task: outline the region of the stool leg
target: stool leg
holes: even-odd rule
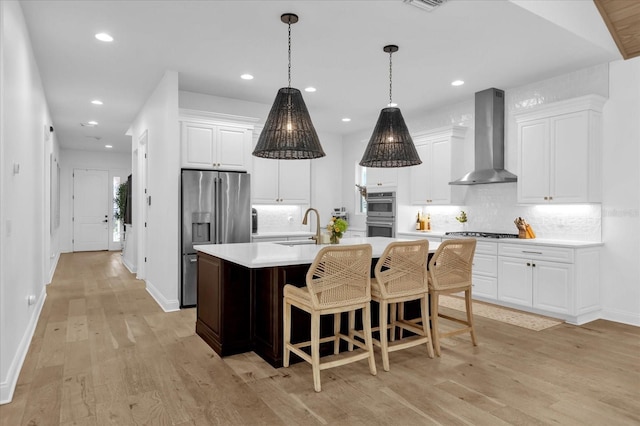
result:
[[[380,340],[383,363],[383,368],[385,371],[389,371],[389,354],[388,350],[387,329],[387,318],[388,304],[386,300],[379,300],[379,326]]]
[[[405,319],[404,314],[404,302],[399,302],[398,305],[398,314],[397,312],[398,318],[401,322],[402,321]],[[399,327],[399,338],[402,339],[403,337],[403,333],[404,329],[401,327]]]
[[[283,305],[284,326],[283,333],[283,343],[284,347],[283,356],[283,366],[288,368],[290,360],[290,351],[287,345],[290,343],[291,329],[291,305],[285,297]]]
[[[316,392],[321,392],[320,369],[319,342],[320,336],[320,314],[314,311],[311,315],[311,345],[312,365],[314,388]]]
[[[433,342],[436,356],[441,356],[439,337],[438,312],[439,296],[437,292],[434,292],[430,294],[431,310],[430,311],[431,317],[431,326],[432,330]]]
[[[421,309],[421,313],[423,332],[428,339],[427,344],[427,348],[428,354],[430,358],[434,358],[434,350],[433,350],[431,333],[429,325],[429,306],[427,302],[427,296],[426,292],[420,300]]]
[[[365,303],[364,307],[362,311],[362,316],[364,336],[365,344],[369,353],[369,359],[368,357],[370,371],[372,375],[376,375],[377,373],[374,354],[372,337],[371,324],[371,320],[370,303]]]
[[[334,316],[334,354],[339,354],[340,339],[339,335],[341,326],[341,314],[339,313],[335,313]]]
[[[473,345],[477,347],[477,342],[475,333],[475,329],[473,319],[472,307],[471,290],[465,290],[465,297],[467,317],[468,326],[470,327],[470,332]]]
[[[390,341],[395,341],[396,330],[397,308],[397,304],[393,302],[390,306],[390,326],[391,324],[390,333]],[[401,326],[399,328],[402,330]]]

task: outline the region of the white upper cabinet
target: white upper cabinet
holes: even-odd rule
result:
[[[428,204],[439,205],[458,204],[462,202],[463,191],[460,187],[452,186],[448,183],[458,178],[463,174],[463,143],[466,128],[458,126],[450,126],[414,135],[413,139],[422,164],[410,167],[410,180],[411,200],[412,204],[423,205]]]
[[[582,97],[541,106],[531,111],[520,114],[516,117],[518,128],[518,202],[528,204],[601,202],[601,157],[602,147],[601,112],[605,99],[594,94]]]
[[[181,163],[183,168],[188,168],[239,171],[245,171],[249,170],[254,119],[200,111],[180,110],[181,130],[181,150],[182,154]]]
[[[252,163],[252,178],[251,187],[253,204],[301,204],[306,205],[310,204],[311,195],[311,160],[280,160],[257,157],[251,155]],[[253,146],[256,146],[260,131],[258,127],[254,135]]]
[[[384,168],[366,167],[366,185],[369,190],[374,191],[381,190],[385,188],[395,188],[398,183],[398,172],[397,168]]]
[[[278,160],[253,157],[252,200],[254,204],[310,204],[310,190],[311,186],[310,177],[310,160]]]

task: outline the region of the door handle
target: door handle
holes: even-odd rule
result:
[[[193,258],[188,260],[190,261],[188,262],[193,263],[197,263],[197,258]]]

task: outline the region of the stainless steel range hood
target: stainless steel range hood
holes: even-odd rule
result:
[[[475,169],[458,180],[448,183],[452,185],[469,185],[497,183],[517,182],[517,176],[504,169],[504,122],[505,118],[504,91],[492,88],[475,93]]]

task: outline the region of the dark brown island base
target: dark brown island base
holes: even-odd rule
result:
[[[198,254],[197,314],[196,333],[221,356],[253,351],[275,367],[281,367],[283,350],[282,315],[283,288],[286,283],[301,287],[305,286],[305,278],[309,267],[321,246],[310,245],[290,246],[273,243],[244,243],[207,246],[197,246]],[[310,315],[296,309],[292,309],[292,341],[310,340]],[[371,243],[373,250],[372,268],[388,243],[399,239],[376,237],[372,238],[356,238],[344,240],[343,244]],[[333,331],[333,319],[328,315],[321,323],[321,335],[331,335]],[[407,315],[419,314],[419,307],[407,306]],[[373,322],[377,324],[377,305],[372,310]],[[430,247],[430,253],[434,252],[438,244],[433,242]],[[331,352],[332,346],[326,348]]]

